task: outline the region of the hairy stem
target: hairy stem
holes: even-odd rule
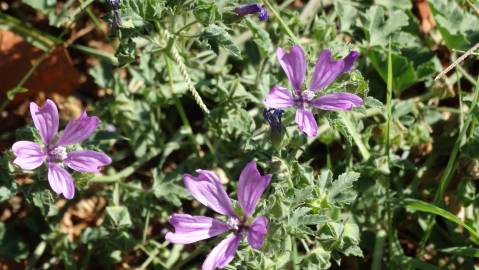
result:
[[[170,51],[172,56],[174,60],[178,65],[180,72],[184,78],[188,87],[188,88],[193,96],[194,99],[198,106],[207,114],[211,113],[210,112],[206,105],[193,84],[193,83],[189,75],[186,67],[176,47],[174,37],[167,31],[169,30],[164,30],[165,32],[166,37],[172,42]]]

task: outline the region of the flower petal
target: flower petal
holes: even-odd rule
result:
[[[312,91],[316,91],[324,88],[331,84],[335,80],[342,74],[350,70],[356,59],[359,55],[358,51],[353,51],[347,56],[343,60],[335,61],[332,57],[330,50],[326,49],[327,50],[323,50],[319,57],[315,66],[309,89]]]
[[[271,108],[286,108],[294,105],[294,99],[291,93],[288,89],[281,86],[274,86],[263,101],[266,107]]]
[[[96,173],[100,171],[101,167],[108,165],[112,162],[111,158],[102,152],[98,152],[90,150],[82,150],[80,151],[76,151],[70,152],[64,162],[67,166],[76,171],[81,172],[89,172]]]
[[[12,162],[25,170],[32,170],[40,166],[44,161],[46,156],[43,152],[41,146],[33,142],[27,141],[18,141],[12,145],[12,150],[17,158]]]
[[[249,162],[242,171],[239,179],[238,188],[238,196],[239,202],[241,206],[244,211],[244,216],[249,216],[253,213],[260,198],[266,188],[269,184],[272,176],[270,174],[263,176],[258,172],[256,161],[252,160],[254,161]]]
[[[252,247],[256,249],[260,249],[263,246],[265,237],[267,233],[268,229],[268,220],[265,216],[262,216],[255,218],[251,225],[250,225],[247,238],[248,238],[248,242]]]
[[[48,177],[49,183],[53,191],[58,194],[62,194],[67,199],[73,199],[75,192],[75,188],[73,180],[70,174],[63,168],[54,163],[49,163],[48,168]]]
[[[229,230],[228,225],[222,222],[212,218],[203,216],[193,216],[186,214],[174,214],[169,218],[169,223],[175,228],[175,232],[168,232],[165,237],[166,240],[172,243],[181,244],[188,244],[213,237],[223,233]]]
[[[78,119],[70,121],[67,125],[65,129],[60,136],[56,144],[57,146],[62,145],[66,145],[78,143],[84,140],[92,135],[98,127],[100,123],[99,117],[94,116],[88,117],[85,110]]]
[[[290,82],[295,90],[299,93],[301,89],[302,84],[303,84],[306,72],[306,62],[304,52],[300,46],[294,45],[288,54],[283,48],[278,48],[276,52],[279,61]]]
[[[327,94],[320,97],[310,102],[313,106],[323,110],[350,110],[354,107],[363,106],[363,100],[358,96],[354,94],[345,92],[340,92],[342,93],[337,93]]]
[[[217,268],[222,268],[229,264],[233,259],[240,243],[241,239],[241,234],[233,234],[221,241],[209,254],[204,262],[202,266],[202,270],[213,270]]]
[[[45,104],[40,108],[36,103],[32,102],[30,104],[30,111],[34,125],[39,132],[42,139],[45,144],[48,145],[52,142],[51,141],[57,132],[58,131],[59,121],[58,111],[57,107],[54,102],[49,99],[47,99]]]
[[[302,131],[308,135],[308,136],[313,137],[317,135],[317,124],[314,115],[309,111],[303,108],[299,108],[296,112],[295,121],[299,127],[301,131]]]
[[[186,188],[196,199],[206,206],[215,211],[221,214],[229,216],[234,217],[236,216],[232,206],[231,201],[221,183],[218,178],[213,172],[206,170],[197,170],[198,176],[193,176],[186,173],[183,178]]]

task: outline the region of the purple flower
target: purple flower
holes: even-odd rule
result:
[[[237,15],[242,17],[246,15],[251,14],[258,13],[260,21],[264,21],[268,19],[269,15],[266,9],[263,5],[257,4],[247,4],[235,8],[234,11],[235,11]]]
[[[294,89],[294,96],[287,88],[280,86],[274,86],[265,99],[264,103],[267,107],[280,109],[293,106],[297,107],[295,120],[301,130],[309,136],[315,137],[317,133],[317,124],[313,114],[308,108],[313,107],[325,110],[350,110],[354,107],[360,106],[364,103],[361,98],[355,94],[344,92],[326,94],[316,98],[315,97],[317,91],[325,88],[338,78],[342,74],[349,71],[352,67],[355,60],[359,55],[357,51],[353,51],[343,59],[336,61],[332,58],[331,52],[327,49],[322,51],[316,63],[309,88],[303,91],[301,89],[305,79],[306,71],[306,62],[304,52],[300,46],[294,45],[288,54],[282,47],[277,49],[277,57],[290,82]]]
[[[251,221],[250,217],[253,213],[262,194],[268,185],[271,179],[271,175],[267,175],[261,176],[257,168],[255,161],[251,161],[246,166],[241,173],[239,180],[237,193],[240,205],[243,211],[243,214],[237,214],[233,208],[231,201],[218,178],[213,172],[206,170],[197,170],[198,176],[194,176],[187,174],[184,175],[184,183],[188,191],[200,202],[214,211],[227,217],[227,221],[225,222],[212,218],[203,216],[193,216],[186,214],[173,214],[170,218],[169,222],[175,228],[175,232],[169,232],[166,236],[166,240],[173,243],[182,244],[187,244],[210,238],[229,231],[234,233],[220,242],[209,254],[203,264],[202,270],[211,270],[217,268],[223,268],[231,262],[237,250],[243,235],[247,235],[248,242],[254,249],[259,249],[263,246],[265,237],[267,233],[268,220],[265,216],[260,216]]]
[[[34,103],[30,103],[30,110],[34,125],[38,131],[43,142],[42,145],[29,141],[19,141],[13,144],[12,150],[16,156],[14,163],[24,170],[32,170],[40,166],[45,162],[48,169],[48,180],[52,190],[58,194],[62,194],[67,199],[71,199],[74,197],[75,189],[72,176],[65,170],[65,165],[78,172],[99,172],[100,168],[111,163],[111,159],[103,153],[89,150],[68,151],[66,146],[79,143],[89,137],[97,128],[100,122],[96,116],[88,117],[85,111],[77,120],[70,121],[63,132],[55,143],[53,141],[58,131],[59,123],[59,119],[58,110],[54,102],[48,99],[45,104],[41,107]]]

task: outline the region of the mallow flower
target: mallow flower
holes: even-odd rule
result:
[[[186,214],[173,214],[168,221],[174,228],[174,232],[166,233],[166,240],[173,243],[182,244],[189,244],[228,232],[233,232],[218,244],[208,255],[202,266],[202,270],[211,270],[224,267],[232,261],[244,235],[246,235],[249,245],[257,250],[263,246],[265,237],[267,233],[268,220],[265,216],[260,216],[253,219],[251,217],[262,194],[270,183],[271,175],[262,176],[259,172],[255,161],[251,161],[245,167],[240,174],[237,194],[242,213],[237,213],[234,209],[231,201],[217,176],[213,172],[206,170],[197,170],[198,176],[186,174],[183,177],[186,188],[198,201],[218,213],[226,216],[226,222],[205,216],[193,216]]]
[[[68,151],[68,146],[79,143],[86,139],[95,132],[100,122],[96,116],[90,117],[84,111],[78,119],[70,121],[62,133],[56,139],[59,125],[59,116],[57,107],[54,102],[48,99],[44,105],[40,107],[35,103],[30,103],[30,111],[34,125],[38,131],[42,140],[42,144],[38,144],[30,141],[19,141],[13,144],[12,150],[16,157],[13,163],[17,165],[24,170],[33,170],[45,163],[48,170],[48,179],[51,189],[58,194],[62,194],[67,199],[73,199],[75,192],[74,182],[72,177],[65,167],[68,167],[79,172],[89,172],[94,173],[99,172],[100,168],[111,163],[110,157],[103,153],[90,150],[80,150]]]
[[[313,137],[317,135],[317,123],[313,114],[310,108],[318,108],[324,110],[350,110],[354,107],[362,106],[363,102],[360,97],[352,93],[342,92],[325,94],[317,97],[318,92],[328,86],[344,73],[350,70],[359,54],[357,51],[353,51],[343,59],[337,61],[332,58],[331,51],[327,49],[322,51],[316,63],[308,89],[302,89],[305,79],[307,65],[304,52],[300,46],[294,45],[288,53],[282,48],[278,48],[276,52],[278,60],[287,76],[294,90],[294,94],[290,92],[286,87],[276,85],[272,88],[267,96],[264,100],[264,104],[269,108],[281,109],[294,106],[297,110],[296,112],[295,121],[300,129],[309,136]]]

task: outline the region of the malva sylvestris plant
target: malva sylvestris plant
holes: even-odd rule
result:
[[[33,170],[45,163],[48,170],[48,179],[50,186],[55,193],[62,194],[67,199],[73,199],[75,192],[75,188],[73,179],[69,172],[65,169],[65,166],[79,172],[87,172],[94,173],[99,172],[100,168],[111,163],[111,158],[105,154],[100,152],[89,150],[82,150],[68,151],[68,146],[80,143],[92,135],[96,130],[101,122],[96,116],[88,117],[85,110],[78,119],[70,121],[65,128],[56,141],[54,140],[57,135],[59,124],[59,116],[57,107],[54,102],[48,99],[44,105],[40,108],[36,103],[30,102],[30,111],[34,125],[38,131],[42,141],[42,145],[29,141],[19,141],[13,144],[12,150],[17,158],[12,162],[24,170]]]
[[[242,213],[235,212],[232,203],[218,177],[213,172],[206,170],[197,170],[198,176],[193,176],[186,173],[183,178],[186,188],[197,200],[214,211],[227,217],[227,222],[204,216],[193,216],[186,214],[172,214],[169,221],[176,231],[167,233],[165,238],[170,242],[180,244],[188,244],[213,237],[229,231],[234,231],[231,235],[220,242],[209,254],[203,264],[202,270],[210,270],[224,267],[232,261],[245,233],[250,246],[259,250],[263,245],[267,233],[268,219],[263,216],[257,217],[251,221],[251,217],[261,196],[269,184],[272,176],[270,174],[262,176],[259,172],[255,161],[251,161],[245,167],[240,174],[237,194]]]
[[[316,93],[328,86],[344,73],[350,70],[360,53],[353,51],[343,59],[336,61],[332,58],[331,51],[326,49],[322,51],[315,65],[309,88],[302,91],[306,73],[307,65],[303,49],[299,45],[294,45],[289,53],[282,48],[278,48],[276,52],[278,60],[294,90],[294,96],[286,87],[275,85],[264,100],[264,104],[269,108],[282,109],[294,106],[297,108],[295,120],[300,130],[309,136],[313,137],[317,135],[317,123],[313,114],[310,110],[311,107],[318,108],[324,110],[350,110],[354,107],[362,106],[363,102],[361,98],[355,94],[344,92],[326,94],[316,98]]]

